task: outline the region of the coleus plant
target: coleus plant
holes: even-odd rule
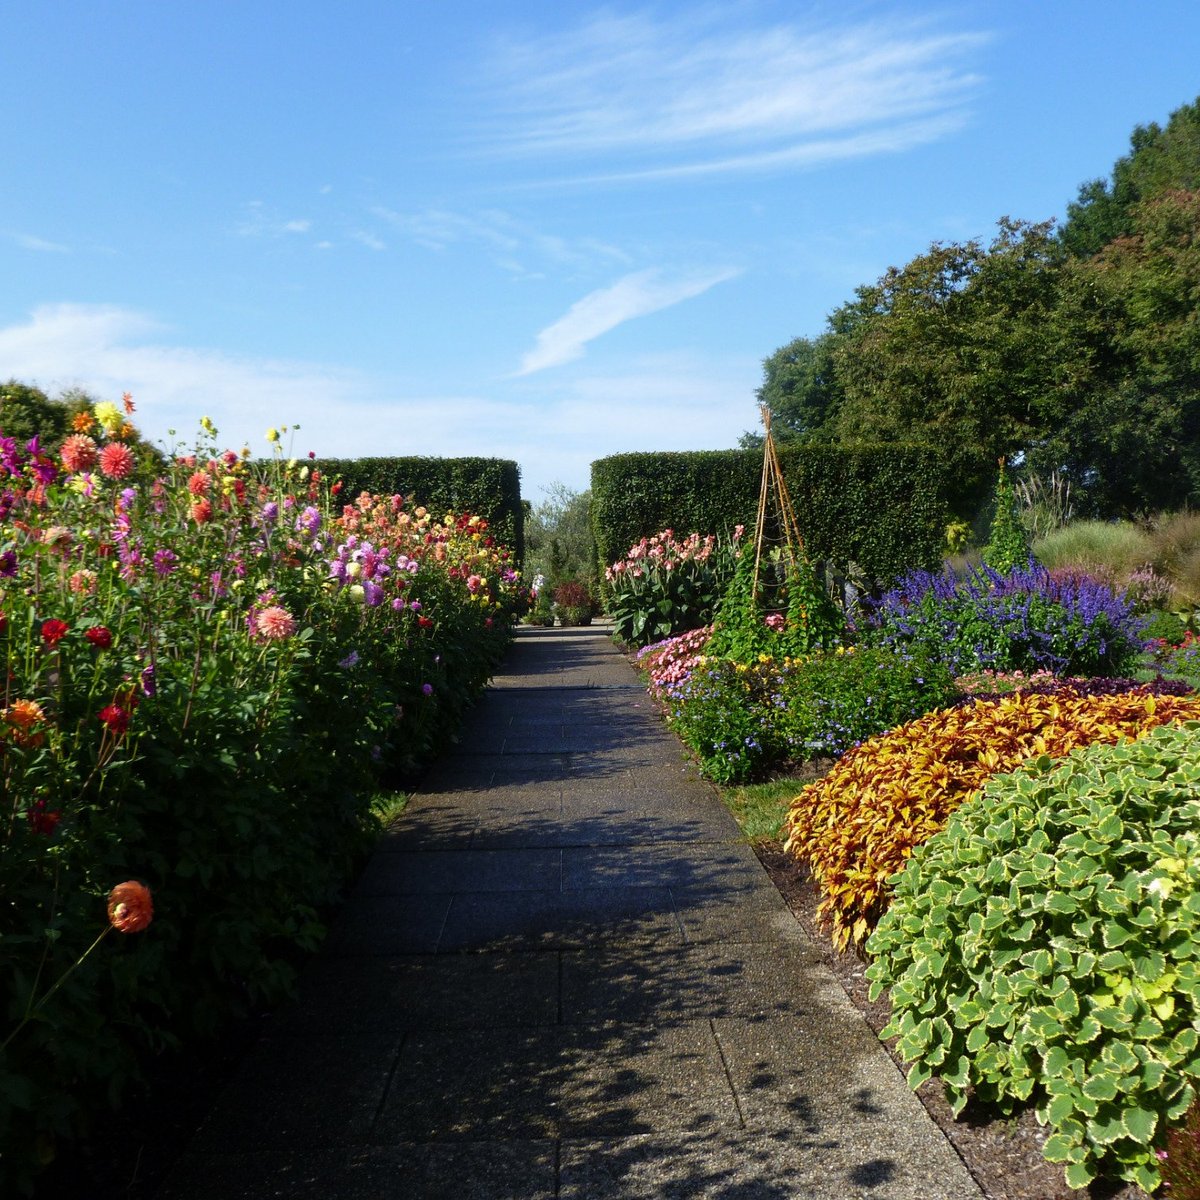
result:
[[[1051,1131],[1043,1149],[1048,1160],[1064,1164],[1068,1185],[1082,1188],[1098,1175],[1117,1176],[1152,1192],[1161,1180],[1155,1148],[1193,1103],[1200,1058],[1200,723],[1157,729],[1138,741],[1088,747],[1056,765],[1044,755],[1017,771],[995,777],[914,855],[894,883],[895,899],[867,945],[872,998],[889,988],[893,1015],[882,1036],[895,1037],[914,1088],[932,1075],[941,1076],[956,1115],[971,1094],[1005,1112],[1030,1101]]]

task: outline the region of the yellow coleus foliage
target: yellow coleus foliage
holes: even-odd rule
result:
[[[913,849],[944,827],[950,815],[994,774],[1011,771],[1035,756],[1064,757],[1074,748],[1140,737],[1157,726],[1200,718],[1200,696],[1154,696],[1144,689],[1117,695],[1083,696],[1067,691],[1052,695],[1014,693],[1001,699],[937,711],[871,739],[842,757],[824,778],[808,786],[793,800],[785,826],[786,849],[808,865],[825,894],[818,909],[839,949],[864,943],[890,901],[889,877],[904,866]]]

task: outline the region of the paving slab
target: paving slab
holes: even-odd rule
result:
[[[981,1193],[816,953],[713,789],[687,758],[604,627],[562,630],[520,629],[504,666],[467,722],[455,751],[425,774],[341,909],[322,952],[304,970],[295,1001],[265,1021],[266,1032],[213,1109],[156,1200],[401,1200],[791,1200],[981,1200]]]
[[[398,1143],[384,1147],[345,1149],[318,1145],[291,1151],[262,1151],[240,1154],[187,1154],[159,1196],[161,1200],[180,1200],[200,1196],[232,1200],[440,1200],[555,1200],[558,1150],[555,1141],[510,1141],[475,1143]]]
[[[552,892],[465,893],[454,896],[439,941],[440,951],[502,951],[575,948],[605,943],[637,943],[680,944],[684,939],[670,889],[663,887],[611,887]]]
[[[418,1030],[448,1030],[555,1025],[562,1020],[562,968],[559,951],[476,954],[419,954],[396,956],[361,955],[322,958],[302,976],[297,998],[269,1020],[273,1032],[291,1036],[323,1036],[352,1020],[356,1026],[390,1036]]]
[[[374,856],[361,876],[353,893],[355,898],[431,894],[451,894],[465,890],[506,892],[562,889],[562,851],[558,849],[481,849],[449,849],[438,851],[398,851]]]
[[[381,1139],[530,1137],[643,1133],[664,1129],[740,1128],[740,1118],[718,1045],[707,1020],[660,1026],[547,1027],[530,1030],[496,1030],[467,1033],[419,1033],[406,1038],[374,1132]]]

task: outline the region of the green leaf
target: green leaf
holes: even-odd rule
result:
[[[932,1073],[928,1066],[920,1061],[913,1063],[907,1077],[908,1086],[914,1092],[926,1081],[932,1077]]]
[[[1043,1147],[1043,1158],[1052,1163],[1066,1163],[1074,1149],[1074,1144],[1071,1139],[1060,1133],[1052,1133],[1046,1140]]]
[[[1157,1113],[1150,1109],[1137,1105],[1126,1109],[1123,1115],[1123,1121],[1127,1135],[1136,1141],[1144,1145],[1149,1144],[1156,1130],[1158,1121]]]
[[[1087,1187],[1094,1177],[1094,1172],[1088,1163],[1083,1162],[1069,1164],[1065,1169],[1064,1176],[1069,1187],[1079,1189]]]
[[[1079,1004],[1077,994],[1069,990],[1055,997],[1054,1004],[1055,1009],[1063,1018],[1072,1018],[1079,1014]]]
[[[987,1029],[984,1024],[975,1024],[968,1033],[966,1040],[966,1049],[976,1055],[990,1040]]]
[[[1045,1074],[1054,1076],[1061,1075],[1065,1072],[1071,1060],[1066,1050],[1061,1046],[1053,1046],[1044,1053],[1043,1060],[1043,1066]]]
[[[1109,1145],[1126,1135],[1125,1127],[1119,1114],[1090,1120],[1087,1125],[1088,1137],[1094,1144],[1104,1146]]]
[[[1122,945],[1136,936],[1136,932],[1115,921],[1109,921],[1104,923],[1102,930],[1103,943],[1106,948],[1113,949]]]
[[[1099,1101],[1107,1101],[1115,1098],[1118,1090],[1114,1078],[1106,1074],[1093,1074],[1086,1079],[1083,1085],[1083,1093],[1090,1098]]]

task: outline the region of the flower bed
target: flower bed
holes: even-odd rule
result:
[[[1119,675],[1136,665],[1144,651],[1143,624],[1135,613],[1133,603],[1104,584],[1086,576],[1060,577],[1035,564],[1001,573],[985,566],[960,576],[950,569],[939,574],[923,571],[909,572],[873,606],[863,636],[875,643],[893,646],[923,646],[959,675],[986,670],[1033,672],[1046,669],[1057,675]]]
[[[507,645],[520,582],[481,521],[468,515],[436,517],[395,497],[361,497],[347,507],[308,464],[218,451],[210,422],[201,445],[146,474],[131,449],[124,416],[111,404],[82,415],[58,457],[0,439],[0,637],[7,671],[0,721],[6,816],[0,851],[0,1020],[9,1027],[0,1057],[0,1188],[22,1188],[95,1104],[119,1097],[149,1055],[216,1032],[239,1011],[280,1000],[293,978],[295,956],[321,941],[323,908],[336,899],[375,831],[370,801],[385,773],[411,770],[443,743]],[[154,898],[154,925],[87,953],[114,879],[147,885]]]
[[[868,969],[874,995],[890,987],[893,1017],[883,1036],[898,1036],[898,1053],[911,1063],[912,1086],[936,1073],[946,1086],[957,1113],[970,1093],[1005,1112],[1032,1103],[1051,1132],[1043,1150],[1048,1160],[1064,1164],[1068,1184],[1081,1189],[1099,1174],[1119,1176],[1153,1192],[1161,1179],[1158,1153],[1170,1122],[1179,1122],[1193,1103],[1200,1074],[1200,928],[1200,857],[1197,848],[1200,724],[1157,729],[1138,741],[1088,747],[1056,765],[1042,756],[1013,773],[998,775],[958,810],[945,829],[919,848],[895,882],[896,900],[867,945],[878,960]]]
[[[1149,686],[1115,695],[1082,695],[1065,689],[1054,695],[1016,693],[995,701],[981,701],[929,714],[870,740],[843,757],[823,779],[802,790],[793,803],[788,821],[786,849],[808,864],[826,894],[820,909],[838,947],[863,944],[891,900],[890,877],[903,868],[912,851],[944,827],[951,814],[994,774],[1015,769],[1025,760],[1039,756],[1061,757],[1078,747],[1140,736],[1161,724],[1200,719],[1200,697],[1154,696]]]

